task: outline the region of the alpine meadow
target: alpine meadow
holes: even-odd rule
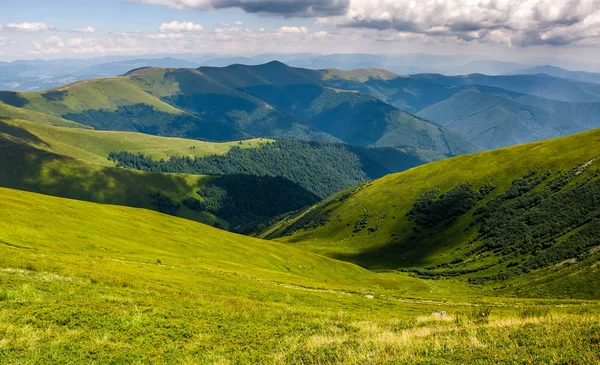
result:
[[[579,365],[600,364],[600,64],[600,5],[594,0],[469,1],[349,0],[108,0],[104,2],[7,0],[0,15],[0,364],[282,364]]]

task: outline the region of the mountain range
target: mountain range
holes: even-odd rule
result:
[[[85,80],[41,92],[0,91],[0,357],[0,363],[134,363],[138,362],[290,364],[385,363],[430,364],[534,363],[589,364],[598,362],[600,270],[600,133],[596,101],[577,102],[568,98],[596,98],[593,85],[545,75],[451,77],[429,74],[401,76],[384,69],[310,70],[273,62],[252,66],[181,68],[141,67],[116,76]]]
[[[477,151],[478,147],[440,126],[394,107],[368,94],[333,88],[323,81],[321,72],[290,67],[278,62],[256,66],[235,65],[222,68],[205,67],[197,69],[142,68],[129,72],[125,76],[88,80],[40,93],[0,92],[0,101],[12,106],[54,115],[99,129],[134,131],[158,135],[208,139],[220,141],[252,137],[271,137],[348,143],[360,147],[403,147],[427,150],[446,155],[452,155]]]

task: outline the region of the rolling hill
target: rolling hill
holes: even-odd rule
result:
[[[301,208],[333,193],[353,185],[445,157],[432,152],[407,149],[353,147],[342,144],[261,139],[217,143],[178,138],[168,138],[129,132],[101,131],[80,128],[62,127],[18,119],[0,118],[0,138],[3,142],[5,176],[0,179],[0,185],[85,200],[162,210],[150,196],[160,191],[173,202],[162,207],[163,211],[211,224],[217,224],[226,229],[245,232],[254,229],[255,225],[274,216]],[[119,166],[160,174],[137,174],[113,167]],[[39,113],[27,111],[24,116],[36,119]],[[170,176],[179,183],[166,183]],[[179,179],[169,175],[163,173],[178,173]],[[129,181],[140,181],[128,187]]]
[[[167,160],[158,160],[142,153],[134,153],[123,151],[111,153],[109,157],[117,166],[151,172],[181,173],[211,175],[221,175],[244,174],[244,175],[282,177],[294,182],[322,198],[326,197],[345,188],[395,172],[403,171],[412,167],[446,157],[425,151],[409,149],[379,148],[363,148],[331,143],[281,140],[254,148],[233,148],[225,154],[194,157],[174,155]]]
[[[0,186],[68,198],[107,204],[115,204],[149,209],[215,225],[232,230],[244,231],[267,219],[302,207],[317,201],[318,197],[298,185],[280,177],[226,176],[218,177],[178,174],[147,173],[106,166],[106,158],[113,147],[147,148],[148,154],[176,151],[185,145],[185,152],[189,151],[189,146],[196,146],[199,154],[228,150],[232,144],[219,145],[210,143],[173,139],[164,139],[136,134],[130,135],[37,125],[27,121],[0,121]],[[168,150],[153,151],[156,146]]]
[[[598,328],[597,304],[575,301],[484,298],[457,283],[421,280],[402,274],[377,274],[348,263],[338,261],[280,244],[228,233],[201,224],[140,209],[90,203],[0,188],[0,328],[3,334],[1,362],[61,363],[68,362],[132,363],[150,358],[162,362],[216,363],[221,362],[274,364],[283,363],[369,363],[477,362],[481,359],[502,358],[507,364],[527,357],[535,362],[595,363],[598,359],[594,334]],[[480,321],[479,308],[492,311],[485,321]],[[449,312],[443,320],[430,314],[441,309]],[[539,336],[547,331],[555,336]]]
[[[408,271],[417,276],[431,278],[456,277],[474,284],[490,285],[500,292],[517,292],[521,295],[540,296],[558,296],[595,298],[599,272],[597,268],[600,215],[600,171],[598,167],[600,152],[600,129],[567,137],[471,155],[457,157],[421,166],[343,191],[304,211],[273,226],[263,236],[340,259],[351,261],[371,269]]]
[[[11,106],[42,112],[90,126],[97,129],[135,131],[157,135],[206,139],[220,141],[252,137],[264,137],[341,142],[364,147],[405,147],[453,155],[472,152],[478,149],[459,136],[435,124],[398,109],[370,95],[330,87],[323,79],[323,72],[289,67],[277,61],[255,66],[234,65],[222,68],[204,67],[197,69],[171,69],[145,68],[134,70],[121,77],[88,80],[40,93],[0,92],[0,101]]]
[[[510,84],[511,81],[526,83],[517,77],[500,77],[497,83],[490,82],[488,78],[471,76],[459,77],[451,77],[439,75],[419,75],[357,78],[343,73],[330,73],[328,83],[335,87],[367,93],[395,106],[409,111],[428,120],[433,121],[487,149],[491,149],[557,137],[600,127],[600,102],[585,102],[586,97],[572,101],[560,101],[527,94],[508,90],[516,89],[528,92]],[[524,80],[540,78],[545,82],[538,82],[540,89],[563,87],[547,83],[548,76],[540,75],[526,76]],[[571,88],[576,88],[583,85],[576,83]],[[561,83],[570,83],[568,79]]]

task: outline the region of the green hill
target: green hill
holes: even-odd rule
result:
[[[4,122],[24,129],[44,141],[44,144],[37,144],[36,147],[52,152],[86,161],[109,166],[114,166],[108,159],[110,152],[125,151],[132,153],[141,153],[156,159],[167,159],[172,156],[179,156],[200,157],[212,155],[222,155],[228,152],[232,147],[249,148],[254,148],[273,141],[268,139],[252,139],[241,141],[223,142],[219,143],[180,138],[170,138],[130,132],[88,130],[72,128],[63,128],[41,124],[37,114],[23,115],[28,120],[0,118]]]
[[[517,292],[521,295],[597,298],[598,271],[596,264],[598,258],[600,213],[600,170],[597,165],[600,154],[600,129],[571,136],[482,153],[452,158],[421,166],[346,190],[331,197],[294,217],[286,219],[262,235],[333,257],[357,263],[367,268],[383,270],[398,269],[410,271],[417,276],[431,278],[455,277],[473,284],[486,284],[501,292]]]
[[[278,176],[289,179],[322,198],[353,185],[381,177],[390,173],[402,171],[421,164],[447,157],[430,152],[410,149],[378,148],[363,148],[331,143],[281,140],[254,148],[232,148],[226,154],[194,157],[186,156],[173,156],[166,160],[158,160],[149,155],[124,151],[110,153],[110,158],[117,166],[152,172],[184,173],[208,175],[224,175],[241,174],[257,176]]]
[[[43,112],[103,130],[135,131],[155,135],[206,139],[220,141],[253,137],[264,137],[339,142],[365,147],[400,147],[432,151],[436,153],[453,155],[472,152],[478,148],[452,132],[383,102],[371,95],[330,87],[321,71],[289,67],[279,62],[255,66],[234,65],[222,68],[204,67],[197,69],[172,69],[144,68],[131,71],[124,76],[84,81],[41,93],[0,93],[0,101],[11,106]],[[352,77],[359,79],[375,77],[388,78],[388,74],[381,71],[358,70]]]
[[[481,363],[493,359],[508,364],[527,358],[536,363],[594,363],[598,361],[597,342],[598,323],[597,304],[574,301],[535,301],[477,297],[462,286],[413,278],[403,274],[377,274],[349,264],[272,242],[232,234],[200,224],[140,209],[89,203],[0,188],[0,329],[2,336],[0,363],[135,363],[148,361],[170,363],[256,363],[267,364],[294,363]],[[430,313],[447,310],[447,317],[439,318]]]
[[[488,77],[481,75],[473,75],[457,77],[438,75],[417,75],[382,78],[373,77],[360,80],[350,74],[330,74],[327,81],[331,86],[349,90],[356,90],[374,96],[385,102],[408,111],[439,124],[474,143],[487,149],[491,149],[557,137],[600,127],[600,102],[586,102],[591,99],[574,91],[572,95],[580,95],[581,97],[566,98],[570,101],[553,100],[551,93],[558,90],[587,90],[589,85],[577,83],[571,85],[569,80],[554,79],[541,75],[508,76]]]
[[[117,168],[94,163],[113,146],[139,146],[145,142],[153,141],[153,137],[137,135],[127,141],[121,136],[112,134],[108,138],[101,132],[59,128],[32,124],[24,121],[0,122],[0,186],[36,192],[56,196],[108,204],[115,204],[157,210],[165,213],[220,226],[227,229],[245,231],[262,221],[316,202],[318,197],[284,178],[241,176],[225,176],[217,177],[177,174],[148,173]],[[172,148],[191,141],[164,140],[154,141],[155,145]],[[198,150],[202,149],[206,143],[199,142]],[[216,147],[212,144],[208,144],[211,150]],[[86,150],[91,144],[95,147]],[[226,145],[220,149],[231,147]]]
[[[418,113],[422,117],[434,120],[452,131],[465,137],[472,142],[490,149],[499,148],[534,141],[558,137],[583,131],[587,128],[572,122],[570,118],[555,115],[543,109],[528,105],[503,95],[488,94],[475,89],[467,89],[443,101],[422,110]]]

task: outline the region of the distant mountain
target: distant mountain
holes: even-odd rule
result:
[[[358,78],[348,73],[336,73],[328,72],[328,82],[331,86],[348,90],[355,90],[372,95],[388,103],[416,114],[428,120],[434,121],[459,134],[476,144],[489,149],[556,137],[589,129],[600,127],[600,102],[571,102],[559,101],[507,90],[499,87],[483,86],[476,83],[482,79],[482,84],[489,84],[489,78],[510,89],[521,89],[520,85],[511,85],[509,81],[514,80],[524,83],[523,79],[530,80],[532,85],[545,85],[550,88],[549,79],[558,84],[564,85],[563,90],[582,93],[588,92],[593,84],[584,84],[563,79],[551,78],[546,75],[534,75],[499,77],[486,77],[479,75],[456,77],[429,74],[423,75],[374,77]],[[548,89],[544,93],[552,92]]]
[[[480,74],[472,74],[464,76],[440,77],[441,75],[422,74],[424,75],[413,75],[412,78],[434,79],[438,82],[450,86],[456,86],[477,85],[501,88],[507,90],[560,101],[581,102],[593,102],[600,101],[600,85],[573,81],[541,74],[535,75],[512,75],[492,76]]]
[[[423,117],[435,121],[475,143],[486,148],[491,149],[557,137],[582,131],[586,128],[571,121],[567,118],[552,114],[545,110],[519,102],[514,98],[506,95],[490,94],[485,93],[476,88],[469,88],[445,100],[421,110],[418,114]],[[597,108],[600,112],[600,102]]]
[[[10,105],[62,117],[99,129],[137,131],[150,134],[221,140],[239,139],[253,136],[337,142],[366,147],[403,147],[430,151],[447,156],[476,151],[476,147],[461,137],[435,124],[398,109],[368,94],[342,90],[329,86],[322,71],[289,67],[276,61],[257,66],[232,65],[224,68],[208,67],[188,69],[143,68],[129,72],[125,76],[84,81],[42,93],[0,93],[0,101]]]
[[[544,74],[555,77],[568,79],[578,81],[589,83],[600,83],[600,73],[595,73],[580,71],[573,71],[558,67],[550,65],[540,66],[531,68],[523,69],[514,73],[527,74]]]
[[[124,74],[133,69],[145,67],[183,68],[194,68],[199,66],[199,64],[194,62],[190,62],[178,59],[167,57],[168,58],[152,59],[137,59],[111,62],[109,63],[105,63],[81,69],[74,73],[75,76],[82,79],[103,76],[112,76]]]

